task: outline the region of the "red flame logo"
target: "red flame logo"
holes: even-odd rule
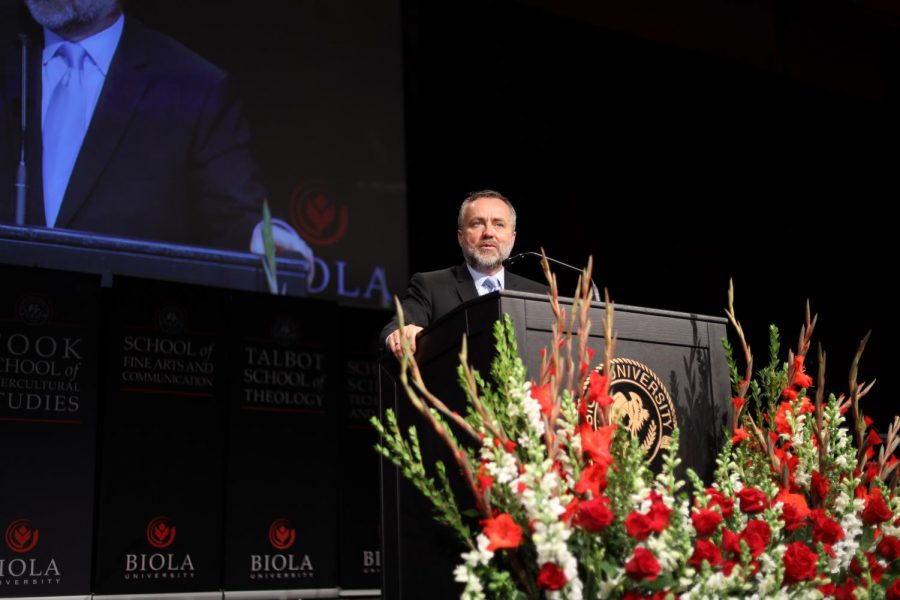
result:
[[[271,545],[277,550],[285,550],[289,548],[294,544],[296,536],[294,529],[290,527],[290,522],[285,519],[277,519],[270,525],[268,535]]]
[[[292,224],[304,240],[315,246],[326,246],[331,245],[342,239],[346,232],[349,216],[349,212],[346,206],[338,207],[328,196],[325,189],[317,183],[305,183],[297,187],[290,198],[290,212]]]
[[[171,524],[171,518],[164,516],[157,516],[148,523],[146,530],[147,539],[151,546],[158,549],[163,549],[169,546],[174,542],[176,534],[176,527]]]
[[[5,532],[5,541],[10,550],[17,553],[26,553],[34,549],[38,542],[39,538],[39,531],[32,528],[31,522],[27,519],[17,519],[10,523]]]

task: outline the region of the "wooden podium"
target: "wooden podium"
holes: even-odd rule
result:
[[[693,468],[707,481],[711,478],[716,453],[721,444],[730,413],[730,381],[721,341],[726,336],[726,320],[722,318],[618,305],[615,310],[616,358],[612,365],[611,391],[621,416],[618,422],[640,438],[653,465],[657,463],[676,424],[680,431],[680,454],[684,465]],[[417,340],[417,358],[427,386],[452,409],[464,411],[465,399],[457,377],[458,356],[463,335],[468,337],[469,360],[487,380],[494,352],[493,325],[503,314],[509,314],[514,323],[520,353],[534,378],[539,373],[541,349],[549,344],[553,316],[547,296],[503,290],[467,302],[428,327]],[[382,460],[383,536],[384,540],[383,591],[385,599],[459,598],[462,586],[454,582],[452,572],[465,549],[449,531],[434,523],[430,506],[392,464]],[[398,363],[391,354],[382,358],[380,372],[381,414],[389,407],[395,410],[402,429],[416,424],[426,465],[442,459],[454,479],[454,461],[404,395],[398,381]],[[590,309],[592,327],[589,343],[599,364],[604,344],[601,321],[604,316],[604,304],[595,302]],[[457,488],[457,500],[468,503],[468,490]],[[572,300],[560,298],[560,304],[570,313]]]

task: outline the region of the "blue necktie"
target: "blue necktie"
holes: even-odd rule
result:
[[[487,277],[483,282],[482,286],[486,291],[486,293],[490,293],[501,288],[500,282],[497,278],[491,277]]]
[[[80,45],[64,41],[56,52],[65,60],[67,68],[54,90],[49,102],[43,127],[43,185],[44,203],[47,226],[51,228],[55,225],[69,180],[84,137],[86,103],[83,85],[83,65],[86,52]]]

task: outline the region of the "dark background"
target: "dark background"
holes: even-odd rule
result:
[[[860,378],[880,380],[863,405],[884,430],[894,407],[897,320],[892,297],[895,262],[891,205],[897,197],[898,16],[869,3],[731,2],[631,2],[627,3],[483,1],[444,3],[410,0],[404,3],[410,271],[433,269],[460,261],[454,239],[456,205],[468,191],[488,187],[499,189],[516,203],[519,215],[517,251],[544,247],[551,256],[581,266],[593,254],[596,280],[619,303],[723,316],[729,277],[735,278],[737,311],[761,367],[767,362],[767,324],[776,323],[795,348],[807,298],[822,321],[817,330],[828,355],[828,389],[846,392],[848,367],[858,342],[871,327],[874,331],[862,363]],[[574,280],[561,277],[563,290],[573,290]]]

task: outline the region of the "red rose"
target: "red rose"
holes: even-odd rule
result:
[[[571,522],[578,510],[580,502],[579,498],[573,498],[566,507],[565,512],[560,516],[560,520],[568,524]]]
[[[893,517],[892,513],[886,504],[882,496],[879,488],[875,488],[871,494],[867,498],[864,509],[862,513],[862,519],[868,525],[872,525],[887,521]]]
[[[763,511],[766,507],[768,503],[768,499],[765,493],[754,488],[746,487],[736,494],[740,502],[740,507],[741,511],[747,514],[755,514]]]
[[[892,584],[886,591],[885,600],[900,600],[900,579],[895,579]]]
[[[888,535],[885,535],[879,542],[876,548],[878,554],[890,562],[900,557],[900,540],[896,537]]]
[[[709,497],[708,507],[711,508],[719,506],[724,518],[730,518],[733,514],[734,499],[725,497],[723,494],[714,488],[709,488],[706,490]]]
[[[651,495],[651,508],[648,515],[650,522],[650,528],[657,533],[660,533],[668,526],[671,512],[671,510],[664,502],[660,496],[653,492]]]
[[[714,534],[723,520],[722,516],[719,512],[707,509],[701,509],[691,514],[691,519],[694,527],[699,537],[708,537]]]
[[[608,526],[614,521],[614,513],[610,510],[611,502],[608,497],[602,496],[588,501],[584,501],[579,504],[575,519],[575,524],[592,533],[600,532]]]
[[[632,579],[638,581],[643,580],[654,581],[660,572],[660,566],[657,560],[651,551],[645,548],[639,547],[634,550],[633,557],[625,564],[625,571]]]
[[[568,580],[562,569],[554,563],[547,562],[542,565],[536,581],[539,588],[550,591],[554,591],[562,589],[566,584]]]
[[[834,594],[836,600],[855,600],[855,596],[853,592],[856,588],[856,584],[852,578],[848,577],[842,584],[836,587]]]
[[[812,492],[820,499],[824,500],[827,496],[830,489],[830,481],[816,470],[812,471],[811,483],[810,487]]]
[[[643,541],[647,539],[652,531],[650,519],[645,515],[636,511],[631,511],[625,519],[625,524],[628,535],[639,541]]]
[[[481,522],[483,526],[483,532],[488,538],[490,542],[487,550],[494,551],[501,548],[515,548],[520,545],[522,538],[522,529],[515,522],[508,513],[503,513],[492,519],[486,519]]]
[[[818,557],[816,553],[811,550],[801,541],[789,543],[783,557],[783,561],[785,566],[784,583],[788,585],[802,581],[811,580],[815,577]]]
[[[741,550],[740,544],[741,536],[727,529],[723,530],[722,543],[722,550],[726,552],[730,553],[734,556],[740,558]]]
[[[766,545],[766,541],[758,531],[750,530],[743,533],[740,538],[747,546],[750,551],[752,558],[757,558],[764,552]]]
[[[741,537],[745,537],[750,534],[757,535],[762,540],[764,545],[768,545],[771,539],[771,530],[766,522],[758,519],[755,519],[748,522]]]
[[[832,545],[845,538],[844,532],[840,525],[834,520],[827,516],[823,509],[815,509],[810,512],[810,519],[813,525],[813,540],[816,542],[821,542],[828,545]]]
[[[687,563],[699,569],[700,569],[704,560],[708,562],[711,566],[717,566],[721,564],[723,559],[717,546],[709,540],[703,539],[697,539],[694,552]]]
[[[576,493],[580,494],[584,494],[589,491],[594,498],[600,497],[602,491],[607,485],[606,479],[609,463],[596,462],[583,469],[575,488]]]

